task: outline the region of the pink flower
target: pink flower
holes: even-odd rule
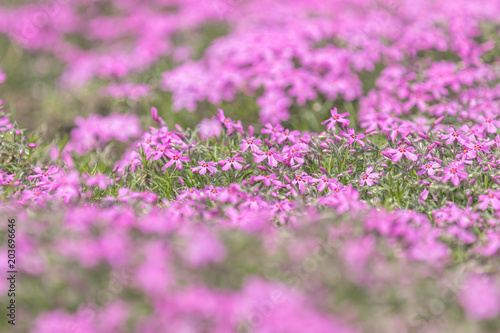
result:
[[[240,146],[242,151],[246,151],[249,147],[253,152],[257,152],[259,151],[259,147],[258,146],[262,145],[262,140],[258,139],[256,139],[252,136],[253,137],[246,137],[246,139],[242,139],[241,142],[241,146]]]
[[[307,149],[307,145],[299,143],[290,147],[287,145],[284,147],[282,152],[284,156],[284,161],[288,164],[293,167],[296,163],[298,163],[297,167],[305,162],[305,160],[301,151],[303,149]],[[301,146],[305,146],[306,147],[301,147]]]
[[[13,125],[8,117],[1,117],[0,120],[0,131],[4,132],[10,130],[13,126]]]
[[[198,132],[202,138],[203,139],[208,138],[213,138],[219,136],[222,130],[222,124],[217,120],[203,119],[198,126],[199,130]]]
[[[265,185],[267,186],[271,186],[271,184],[278,186],[282,186],[282,182],[278,180],[277,176],[273,173],[272,174],[266,175],[261,175],[254,177],[254,180],[258,181],[262,180]]]
[[[476,151],[472,148],[465,147],[456,157],[458,159],[464,160],[468,159],[472,159],[476,158]]]
[[[497,127],[500,127],[500,122],[494,118],[492,114],[488,113],[489,114],[485,114],[485,116],[480,116],[479,119],[482,123],[482,125],[486,130],[489,133],[497,133]]]
[[[267,158],[268,162],[271,167],[275,167],[278,165],[278,161],[282,162],[283,160],[282,156],[281,156],[277,153],[276,153],[274,148],[272,148],[268,151],[264,152],[265,151],[259,151],[256,155],[256,153],[253,154],[255,158],[255,162],[257,163],[261,163],[263,161]]]
[[[53,177],[51,176],[58,172],[59,169],[55,166],[53,165],[51,166],[50,166],[48,170],[45,173],[40,167],[36,167],[32,170],[34,171],[38,174],[34,175],[32,175],[27,178],[30,180],[40,178],[41,181],[45,181],[50,180],[48,179]]]
[[[494,145],[498,148],[500,148],[500,135],[496,135],[495,139],[491,142],[493,142],[493,146]]]
[[[218,114],[219,115],[211,117],[215,120],[219,120],[221,124],[225,126],[228,131],[228,134],[231,135],[234,131],[235,130],[241,133],[241,134],[245,134],[244,133],[240,120],[236,123],[229,118],[224,115],[224,111],[222,109],[218,109]]]
[[[223,171],[228,171],[232,165],[236,170],[238,170],[242,169],[242,165],[239,163],[244,163],[244,159],[241,157],[237,157],[241,154],[236,154],[236,155],[227,159],[222,160],[218,162],[220,166],[221,165],[225,164],[222,168]]]
[[[464,171],[465,167],[462,163],[456,162],[452,162],[449,167],[445,167],[444,170],[444,174],[441,181],[445,182],[449,180],[451,177],[451,180],[454,186],[458,186],[460,184],[460,180],[466,180],[468,176],[468,173]]]
[[[189,162],[190,158],[186,156],[182,156],[183,151],[178,152],[180,151],[173,149],[169,149],[165,154],[169,159],[170,157],[170,161],[166,163],[164,167],[165,169],[169,167],[173,164],[175,163],[177,168],[182,171],[183,167],[182,162]]]
[[[365,143],[359,139],[365,138],[365,135],[361,134],[356,135],[354,129],[352,128],[350,129],[348,129],[348,133],[344,132],[345,131],[340,132],[340,136],[341,135],[348,138],[348,145],[350,145],[355,141],[363,147],[365,146]]]
[[[321,175],[320,178],[315,178],[311,177],[309,180],[309,182],[314,183],[318,183],[317,188],[319,192],[321,192],[328,186],[331,190],[332,185],[335,185],[337,181],[337,179],[335,178],[328,179],[326,175]]]
[[[277,141],[279,144],[283,143],[287,139],[292,142],[295,143],[297,140],[296,136],[300,135],[300,131],[296,130],[297,131],[291,131],[287,129],[285,129],[281,134],[278,139]]]
[[[270,134],[271,139],[276,139],[283,130],[283,128],[282,126],[278,124],[279,125],[274,126],[269,123],[267,123],[263,129],[261,131],[262,134]]]
[[[441,166],[439,163],[432,161],[430,161],[425,164],[420,166],[420,168],[421,170],[417,172],[417,175],[420,176],[427,172],[428,175],[430,176],[434,176],[435,174],[435,169],[440,167]]]
[[[448,130],[448,134],[444,135],[443,134],[440,138],[443,140],[447,139],[446,144],[448,145],[452,143],[456,140],[461,144],[465,144],[466,140],[467,142],[467,138],[464,134],[463,136],[461,129],[456,130],[452,125]]]
[[[381,178],[380,177],[378,172],[373,172],[374,168],[370,166],[370,167],[367,168],[366,173],[364,173],[361,175],[361,179],[359,185],[362,186],[366,183],[369,187],[373,185],[374,182],[374,178],[375,179]]]
[[[215,120],[217,120],[222,124],[228,129],[228,133],[230,130],[232,133],[232,126],[233,122],[230,118],[226,117],[223,110],[222,109],[218,109],[218,113],[217,116],[215,116],[211,117]]]
[[[327,129],[329,130],[333,128],[337,123],[342,124],[342,126],[346,128],[348,126],[350,122],[348,119],[344,119],[344,117],[348,116],[350,114],[348,112],[340,114],[338,114],[337,109],[338,108],[334,108],[334,109],[330,111],[332,117],[331,117],[320,124],[324,124],[328,123],[327,125]]]
[[[486,210],[491,203],[493,209],[495,210],[499,210],[500,208],[500,193],[489,189],[487,194],[485,194],[479,195],[478,199],[480,202],[478,209],[482,210]]]
[[[207,171],[207,170],[212,174],[216,172],[217,172],[217,170],[215,166],[216,164],[213,162],[205,162],[203,159],[202,161],[198,161],[198,162],[200,166],[192,168],[191,169],[192,172],[197,172],[202,175],[204,175]]]
[[[500,293],[498,288],[490,277],[478,274],[469,276],[461,287],[461,291],[459,295],[459,302],[464,308],[467,315],[471,320],[492,319],[496,317],[500,314]]]
[[[476,153],[481,152],[485,153],[489,152],[490,148],[490,146],[494,144],[494,141],[491,141],[481,142],[474,138],[472,138],[470,142],[465,144],[466,147],[475,151]]]
[[[292,185],[298,185],[301,194],[305,194],[306,186],[310,177],[304,172],[300,173],[302,174],[297,174],[296,177],[291,181]]]
[[[387,149],[387,152],[394,155],[392,155],[392,160],[393,162],[397,162],[404,156],[408,159],[414,162],[418,160],[418,156],[412,153],[416,150],[412,147],[408,147],[402,146],[396,149]]]
[[[164,144],[157,147],[150,151],[149,159],[150,158],[153,160],[157,160],[161,158],[165,153],[167,149],[168,145],[169,144]]]

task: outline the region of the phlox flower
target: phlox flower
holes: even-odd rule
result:
[[[192,173],[193,172],[197,172],[202,175],[204,175],[207,171],[207,170],[212,174],[216,172],[217,172],[217,170],[215,166],[216,164],[213,162],[205,162],[203,159],[202,161],[198,161],[199,165],[198,167],[191,168]]]
[[[345,131],[340,132],[340,136],[341,135],[348,138],[348,145],[350,145],[355,141],[363,147],[365,146],[365,143],[359,139],[365,138],[365,135],[361,134],[357,134],[356,136],[354,129],[352,128],[350,129],[348,129],[348,133],[344,132]]]
[[[438,266],[444,264],[449,257],[450,253],[449,247],[442,243],[433,239],[427,239],[416,242],[409,250],[409,256],[411,259],[425,262]]]
[[[2,132],[10,130],[13,126],[13,125],[10,120],[9,117],[1,117],[0,120],[0,131],[2,131]]]
[[[241,133],[242,134],[244,134],[243,127],[242,129],[241,121],[236,122],[236,123],[230,119],[231,118],[225,116],[224,112],[222,109],[218,109],[218,113],[217,116],[215,116],[211,117],[215,120],[218,120],[221,124],[225,126],[227,130],[229,135],[231,135],[234,131],[235,130]]]
[[[283,127],[280,125],[273,126],[272,124],[268,123],[267,123],[263,129],[261,131],[262,134],[270,134],[271,139],[274,139],[280,136],[281,132],[283,131]]]
[[[373,185],[374,181],[374,179],[376,179],[380,178],[379,173],[377,172],[373,172],[374,168],[370,166],[370,167],[367,168],[366,172],[365,172],[361,175],[361,179],[359,184],[360,186],[364,186],[365,184],[366,183],[369,187]]]
[[[445,140],[446,140],[446,144],[448,145],[452,143],[456,140],[461,144],[465,144],[468,140],[467,137],[463,134],[461,129],[454,130],[456,129],[452,126],[449,126],[451,127],[447,130],[449,134],[441,135],[440,139]]]
[[[496,135],[495,139],[491,141],[494,143],[491,145],[497,146],[495,147],[500,148],[500,135]]]
[[[164,167],[165,169],[169,167],[175,163],[176,167],[180,170],[184,169],[183,168],[182,162],[189,162],[190,158],[186,156],[182,156],[183,151],[178,152],[180,151],[173,149],[169,149],[165,154],[170,160],[170,161],[166,163]]]
[[[100,188],[102,190],[106,189],[107,186],[113,182],[112,179],[108,178],[106,175],[102,174],[97,174],[93,176],[88,176],[90,175],[86,174],[85,173],[84,178],[87,178],[85,182],[86,186],[96,186]]]
[[[222,125],[218,120],[210,119],[203,119],[198,126],[199,130],[198,132],[202,138],[203,139],[210,138],[214,138],[220,135],[220,134],[222,130]]]
[[[210,185],[206,190],[207,196],[212,200],[216,200],[219,193],[217,189],[212,185]]]
[[[497,133],[497,127],[500,127],[500,121],[496,120],[492,114],[488,113],[489,114],[485,114],[485,116],[480,116],[479,119],[482,123],[483,128],[489,133]]]
[[[306,186],[309,182],[309,180],[310,176],[307,173],[303,172],[299,174],[296,174],[296,177],[292,180],[291,184],[294,185],[298,185],[301,194],[305,194]]]
[[[475,151],[476,153],[481,152],[486,153],[490,150],[490,146],[494,144],[494,141],[487,141],[481,142],[474,138],[472,138],[471,141],[465,144],[466,147]]]
[[[198,200],[200,197],[200,191],[194,188],[190,188],[190,189],[180,192],[178,196],[177,195],[177,200],[180,202],[189,197],[192,200]]]
[[[482,138],[486,137],[485,136],[484,129],[481,125],[477,124],[476,124],[469,128],[469,126],[465,124],[463,125],[462,125],[460,129],[469,137],[470,140],[475,139],[476,136]]]
[[[459,302],[464,308],[467,315],[471,320],[492,319],[496,317],[500,314],[500,291],[491,278],[485,275],[476,275],[476,274],[468,277],[462,287],[459,296]]]
[[[27,178],[30,180],[40,178],[41,181],[46,181],[53,177],[54,174],[58,172],[59,169],[55,166],[53,165],[51,166],[50,166],[48,170],[44,172],[40,167],[36,167],[32,170],[37,173],[35,174],[37,175],[32,175]]]
[[[409,95],[409,100],[404,104],[404,108],[406,111],[410,110],[413,106],[417,106],[421,111],[423,111],[427,110],[427,102],[428,102],[432,101],[432,97],[426,94],[427,87],[426,87],[422,84],[423,85],[417,84],[416,84],[412,86],[413,93]]]
[[[421,170],[417,172],[417,175],[420,176],[426,173],[430,176],[434,176],[435,174],[435,169],[440,167],[441,165],[438,163],[433,161],[429,161],[423,165],[419,166]]]
[[[331,188],[336,184],[337,180],[336,178],[330,178],[330,179],[325,175],[321,175],[320,178],[317,178],[311,177],[309,180],[310,183],[318,183],[317,186],[318,191],[321,192],[328,186],[330,188]]]
[[[258,146],[262,145],[262,140],[258,139],[256,139],[252,136],[253,137],[246,137],[246,139],[243,139],[242,138],[240,147],[242,151],[245,151],[249,149],[250,148],[252,152],[257,152],[260,150]]]
[[[329,130],[333,128],[337,123],[341,124],[345,128],[349,125],[350,121],[348,119],[344,119],[345,117],[349,115],[349,113],[348,112],[340,114],[339,115],[336,107],[332,110],[330,110],[331,116],[331,117],[321,123],[322,125],[327,124],[327,129]]]
[[[272,207],[272,208],[274,211],[274,213],[279,212],[277,211],[284,212],[289,211],[293,209],[294,207],[294,203],[288,200],[284,200],[280,201],[277,201]]]
[[[455,157],[458,159],[464,160],[468,159],[472,159],[476,158],[476,151],[471,147],[472,148],[467,147],[463,147],[465,148]]]
[[[460,184],[460,180],[466,180],[468,176],[468,173],[464,171],[465,167],[462,163],[456,162],[452,162],[449,167],[445,167],[444,170],[444,174],[442,178],[442,182],[447,182],[450,178],[454,186],[458,186]]]
[[[165,153],[168,147],[168,144],[163,144],[151,150],[150,151],[149,158],[153,160],[159,160]]]
[[[490,204],[494,210],[499,210],[500,208],[500,193],[489,189],[487,194],[485,194],[479,195],[478,199],[480,203],[478,207],[478,209],[482,210],[486,210]]]
[[[265,185],[268,186],[274,185],[279,186],[280,186],[283,184],[282,182],[278,180],[277,176],[273,173],[266,175],[261,175],[254,177],[254,180],[258,181],[262,180]]]
[[[302,148],[303,148],[307,149],[307,145],[303,144],[297,144],[289,148],[287,144],[283,149],[282,154],[283,152],[284,161],[288,164],[293,167],[296,163],[298,163],[297,167],[305,162],[305,160],[301,151]],[[301,147],[301,146],[305,146],[305,147]]]
[[[300,135],[300,131],[296,130],[295,131],[291,131],[287,129],[285,129],[278,138],[277,141],[280,144],[284,142],[284,141],[288,139],[290,141],[294,143],[297,142],[297,136]]]
[[[220,165],[224,165],[222,168],[223,171],[228,171],[232,165],[236,170],[238,170],[242,169],[242,165],[239,163],[244,163],[244,159],[241,157],[238,156],[241,154],[236,154],[236,155],[227,159],[222,160],[217,163]]]
[[[418,160],[418,156],[414,154],[415,148],[411,147],[408,147],[402,146],[396,149],[387,149],[388,153],[392,154],[392,160],[393,162],[397,162],[404,156],[409,160],[413,161],[414,162]]]
[[[275,167],[278,165],[278,161],[282,162],[283,158],[280,154],[276,153],[275,149],[271,148],[270,150],[265,152],[261,150],[258,152],[253,154],[255,159],[255,163],[260,163],[266,159],[271,167]]]

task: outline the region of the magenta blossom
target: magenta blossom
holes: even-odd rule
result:
[[[274,126],[269,123],[267,123],[263,129],[261,131],[262,134],[270,134],[271,139],[275,139],[275,138],[279,137],[279,136],[283,130],[283,128],[282,126],[278,124],[279,125]]]
[[[466,136],[462,134],[462,130],[460,129],[456,130],[452,125],[448,130],[448,134],[444,135],[440,137],[442,140],[446,140],[446,144],[448,145],[452,143],[456,140],[461,144],[465,144],[468,140]]]
[[[500,292],[494,281],[489,277],[485,275],[471,275],[466,280],[461,289],[459,297],[459,303],[463,306],[468,317],[473,320],[488,319],[492,319],[496,317],[500,314]]]
[[[203,159],[202,161],[198,161],[198,162],[200,166],[192,168],[191,169],[192,172],[197,172],[202,175],[204,175],[207,171],[207,170],[212,174],[216,172],[217,172],[217,170],[215,166],[216,164],[213,162],[205,162]]]
[[[479,195],[478,199],[480,203],[478,207],[478,209],[482,210],[486,210],[490,204],[494,210],[499,210],[500,208],[500,193],[489,189],[487,194],[485,194]]]
[[[242,134],[244,134],[244,132],[240,121],[236,122],[232,121],[231,118],[226,117],[223,110],[218,108],[218,112],[217,116],[213,116],[212,119],[217,120],[223,125],[225,126],[227,130],[229,135],[231,135],[234,131],[235,130],[241,133]]]
[[[363,147],[365,146],[365,143],[359,139],[365,138],[365,135],[361,134],[356,135],[354,129],[352,128],[350,129],[348,129],[348,133],[344,132],[345,131],[340,132],[340,136],[341,135],[348,138],[348,145],[350,145],[355,141]]]
[[[246,137],[246,139],[242,139],[241,141],[241,145],[240,146],[242,151],[245,151],[249,149],[250,148],[253,152],[257,152],[260,150],[258,146],[262,145],[262,140],[258,139],[256,139],[252,136],[253,137]]]
[[[392,160],[393,162],[397,162],[404,156],[409,160],[413,161],[414,162],[418,160],[418,156],[414,154],[415,148],[411,147],[408,147],[402,146],[396,149],[387,149],[388,153],[392,154]]]
[[[225,164],[224,165],[222,168],[223,171],[228,171],[232,165],[236,170],[238,170],[242,169],[242,165],[239,163],[244,163],[244,159],[241,157],[237,157],[241,154],[236,154],[236,155],[227,159],[222,160],[218,162],[220,166],[221,165]]]
[[[150,155],[149,157],[153,160],[157,160],[161,158],[165,153],[167,149],[168,145],[169,144],[164,144],[157,147],[150,151]]]
[[[54,174],[58,172],[59,169],[55,166],[53,165],[51,166],[50,166],[48,170],[45,173],[40,167],[36,167],[32,170],[37,173],[35,174],[37,175],[32,175],[27,178],[30,180],[40,178],[41,181],[46,181],[53,177]]]
[[[466,180],[468,176],[468,173],[464,171],[465,167],[462,163],[456,162],[452,162],[449,167],[445,167],[444,170],[444,174],[442,178],[442,182],[447,182],[450,178],[454,186],[458,186],[460,184],[460,180]]]
[[[420,176],[426,173],[430,176],[434,176],[435,174],[435,169],[440,167],[441,165],[438,163],[433,161],[429,161],[423,165],[419,166],[421,170],[417,172],[417,175]]]
[[[341,125],[346,128],[349,124],[351,122],[347,119],[343,119],[350,114],[348,112],[339,114],[338,115],[337,108],[332,109],[334,110],[330,110],[331,116],[330,118],[322,122],[321,124],[327,124],[327,129],[329,130],[333,128],[337,123],[341,124]]]
[[[326,175],[321,175],[320,178],[315,178],[311,177],[310,180],[311,183],[318,183],[317,188],[319,192],[322,192],[328,185],[332,179],[328,179]],[[318,176],[315,174],[314,174],[314,175]]]
[[[305,160],[301,151],[301,149],[307,149],[307,145],[301,144],[297,144],[289,148],[287,144],[284,148],[282,152],[284,157],[284,161],[288,164],[293,167],[295,166],[298,167],[305,162]],[[301,147],[303,145],[306,147]],[[297,165],[295,164],[298,163]]]
[[[489,133],[497,133],[497,127],[500,127],[500,121],[496,120],[493,115],[488,113],[484,117],[482,116],[479,117],[479,120],[483,122],[482,125],[485,130]]]
[[[361,179],[359,184],[360,186],[364,186],[365,184],[366,183],[369,187],[373,185],[374,181],[374,179],[376,179],[380,178],[379,173],[377,172],[373,172],[374,168],[370,166],[370,167],[367,168],[366,172],[361,175]]]
[[[269,149],[271,150],[265,152],[263,151],[259,151],[258,153],[254,153],[255,161],[256,163],[260,163],[266,159],[267,157],[268,162],[271,167],[275,167],[278,165],[278,161],[282,162],[283,160],[282,156],[276,152],[274,148]]]
[[[466,147],[470,149],[473,149],[476,153],[481,152],[485,153],[489,152],[490,148],[490,146],[494,144],[494,141],[487,141],[481,142],[474,138],[469,141],[471,142],[465,144]]]
[[[301,194],[305,194],[306,186],[306,185],[309,181],[309,177],[310,178],[305,172],[300,173],[302,174],[297,174],[295,178],[292,180],[291,184],[294,185],[298,185]]]
[[[168,168],[169,167],[173,164],[175,163],[177,168],[182,171],[183,167],[182,162],[189,162],[190,158],[186,156],[182,156],[183,151],[178,151],[174,149],[169,149],[165,154],[169,159],[170,157],[170,161],[165,164],[164,168]]]
[[[456,155],[456,158],[461,160],[472,159],[476,158],[476,152],[473,148],[465,147],[460,153]]]
[[[282,184],[282,182],[278,180],[277,176],[273,173],[272,174],[266,175],[260,175],[255,177],[254,180],[258,181],[262,180],[265,185],[267,186],[271,186],[272,184],[277,186],[281,186]]]
[[[297,138],[296,137],[300,135],[300,131],[296,130],[295,131],[291,131],[287,129],[285,129],[281,134],[277,140],[278,143],[280,144],[284,142],[284,141],[288,139],[290,141],[294,143],[297,142]]]

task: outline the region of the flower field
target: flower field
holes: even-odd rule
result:
[[[499,0],[286,0],[62,0],[24,1],[5,0],[0,5],[0,263],[1,332],[68,333],[209,333],[360,333],[473,332],[500,333],[500,4]]]

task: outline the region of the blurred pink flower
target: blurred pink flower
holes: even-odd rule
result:
[[[496,317],[500,314],[500,292],[498,286],[491,277],[481,274],[475,274],[467,277],[466,282],[462,285],[459,297],[459,301],[468,316],[471,320],[492,319]]]

